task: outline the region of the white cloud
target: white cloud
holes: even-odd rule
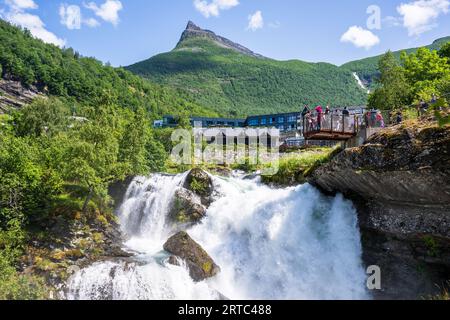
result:
[[[32,0],[5,0],[5,2],[8,7],[8,11],[4,10],[1,16],[13,24],[20,26],[29,30],[33,36],[42,40],[45,42],[54,44],[61,47],[65,45],[66,41],[57,37],[55,34],[47,30],[44,23],[39,16],[25,12],[28,10],[37,9],[38,5]]]
[[[37,37],[45,42],[54,44],[61,47],[65,46],[65,40],[60,39],[54,34],[46,29],[45,25],[39,16],[30,14],[25,12],[14,12],[7,15],[9,21],[14,24],[19,25],[29,30],[33,36]]]
[[[76,5],[71,5],[61,4],[60,7],[59,11],[60,19],[61,24],[65,25],[68,29],[72,30],[77,29],[81,29],[81,21],[82,23],[81,11],[80,7]]]
[[[228,10],[234,7],[239,5],[239,0],[213,0],[209,1],[205,0],[194,0],[194,6],[197,10],[198,11],[207,18],[211,17],[212,16],[216,17],[219,16],[221,10]]]
[[[352,26],[343,34],[340,41],[343,42],[351,43],[359,48],[364,48],[367,50],[376,45],[380,43],[380,39],[374,34],[370,31],[358,26]]]
[[[61,4],[59,10],[60,20],[61,24],[65,26],[71,30],[77,30],[81,29],[82,25],[85,25],[89,27],[96,27],[100,25],[100,24],[96,19],[92,18],[84,19],[81,12],[81,8],[77,5],[73,5]]]
[[[94,28],[99,26],[100,24],[96,19],[92,18],[87,18],[89,19],[83,19],[83,24],[87,25],[89,27]]]
[[[248,27],[249,30],[255,31],[264,27],[264,20],[262,14],[262,12],[258,10],[253,14],[249,15],[248,20],[249,20]]]
[[[450,4],[449,0],[421,0],[408,3],[403,3],[399,6],[397,8],[398,13],[402,16],[403,22],[403,26],[407,28],[410,36],[417,36],[436,27],[437,26],[436,19],[442,14],[447,14],[449,10]]]
[[[119,17],[119,13],[123,8],[121,1],[115,0],[107,0],[99,7],[95,2],[90,2],[83,5],[87,8],[91,10],[99,17],[105,21],[112,23],[115,27],[119,23],[120,19]]]
[[[5,3],[10,7],[15,10],[38,9],[38,5],[32,0],[5,0]]]

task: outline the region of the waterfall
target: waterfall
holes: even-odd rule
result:
[[[134,258],[128,260],[100,262],[78,272],[68,280],[67,299],[218,299],[223,296],[232,299],[369,299],[365,286],[366,278],[361,259],[362,252],[356,214],[352,204],[341,196],[331,198],[325,196],[308,184],[290,188],[276,189],[263,185],[257,179],[247,180],[239,177],[225,178],[213,177],[215,188],[218,192],[215,201],[208,210],[206,218],[199,224],[187,230],[191,237],[205,249],[222,269],[221,273],[214,278],[198,283],[192,281],[185,265],[174,266],[167,263],[168,254],[163,251],[163,244],[174,231],[166,219],[175,190],[183,184],[186,174],[174,176],[155,175],[149,178],[136,178],[130,186],[118,215],[124,232],[129,238],[126,247],[138,253]]]
[[[367,93],[370,94],[370,91],[365,85],[362,81],[358,74],[355,72],[353,72],[353,75],[358,84],[362,89],[367,90]]]

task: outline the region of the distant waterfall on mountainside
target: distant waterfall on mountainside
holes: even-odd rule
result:
[[[367,92],[369,95],[370,91],[364,84],[361,79],[355,71],[353,74],[353,75],[356,80],[358,84],[362,89],[367,90]]]
[[[285,189],[273,189],[259,183],[258,179],[248,180],[239,177],[225,178],[213,177],[215,187],[219,194],[208,210],[207,216],[201,223],[186,231],[206,250],[221,268],[221,274],[211,279],[197,283],[192,281],[185,266],[174,266],[167,263],[169,255],[162,250],[163,244],[173,232],[167,221],[171,201],[177,188],[183,184],[186,174],[174,176],[154,175],[149,178],[136,178],[130,186],[119,214],[123,231],[129,238],[126,246],[139,254],[130,259],[97,263],[76,273],[68,282],[67,299],[219,299],[224,296],[231,299],[365,299],[370,298],[365,288],[366,277],[362,266],[360,237],[355,210],[350,202],[339,196],[333,198],[325,197],[309,184]]]

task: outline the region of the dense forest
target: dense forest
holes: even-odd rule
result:
[[[163,115],[168,114],[178,115],[183,113],[199,115],[213,115],[216,114],[196,104],[188,93],[167,88],[144,80],[121,68],[113,68],[93,58],[82,57],[71,48],[62,49],[33,38],[29,31],[17,28],[0,19],[0,73],[3,78],[21,81],[24,86],[36,85],[42,92],[51,95],[61,97],[76,110],[76,106],[80,104],[95,104],[100,96],[107,96],[112,103],[134,110],[139,107],[145,108],[153,118],[159,118]]]
[[[283,112],[290,112],[298,110],[305,105],[329,104],[333,106],[364,105],[367,98],[367,92],[358,85],[351,72],[326,63],[308,63],[295,60],[282,62],[265,58],[257,58],[239,53],[233,50],[219,46],[210,39],[202,37],[192,37],[182,40],[173,51],[159,55],[126,68],[130,71],[159,83],[186,90],[194,94],[197,102],[225,115],[232,116],[242,116]]]
[[[430,102],[433,102],[435,114],[442,124],[448,123],[448,117],[440,113],[441,109],[448,106],[450,102],[450,42],[442,45],[439,51],[426,48],[420,48],[414,53],[402,52],[400,62],[392,52],[387,52],[379,61],[378,68],[380,76],[376,78],[376,88],[369,96],[368,103],[370,107],[383,110],[402,110],[417,114],[417,110],[423,112],[431,110]]]

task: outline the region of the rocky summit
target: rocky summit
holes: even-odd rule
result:
[[[191,21],[189,21],[185,30],[182,34],[181,38],[177,45],[177,48],[181,46],[185,40],[196,38],[206,38],[214,41],[219,46],[234,50],[240,53],[253,57],[260,58],[264,58],[262,55],[255,53],[249,49],[224,37],[220,36],[209,30],[205,30],[199,27]]]

